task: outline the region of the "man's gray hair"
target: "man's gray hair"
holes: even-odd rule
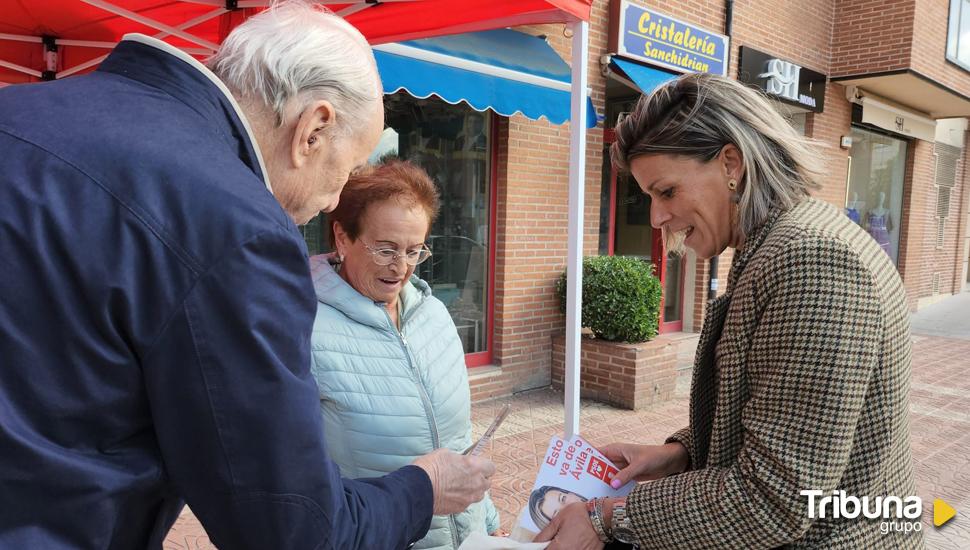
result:
[[[686,156],[705,162],[713,160],[727,144],[733,144],[742,154],[745,172],[738,188],[738,231],[744,237],[764,222],[771,208],[789,209],[808,196],[811,190],[820,188],[819,182],[824,169],[823,160],[816,150],[821,146],[798,134],[762,93],[731,79],[715,75],[698,73],[684,75],[659,87],[648,96],[641,97],[632,113],[616,126],[616,140],[611,150],[612,161],[622,169],[628,169],[630,161],[639,156],[653,154],[669,154]]]
[[[209,67],[233,92],[248,100],[259,100],[275,115],[277,125],[282,126],[287,119],[287,113],[298,114],[312,101],[326,100],[331,102],[338,114],[338,127],[345,131],[359,126],[381,95],[380,82],[373,54],[366,40],[357,29],[325,8],[306,0],[283,0],[272,4],[268,9],[249,18],[231,32],[215,55],[206,62]]]

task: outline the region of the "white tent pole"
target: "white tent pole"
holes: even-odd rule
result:
[[[16,34],[0,33],[0,40],[20,41],[27,42],[38,43],[42,43],[43,39],[39,36],[19,35]]]
[[[148,17],[143,16],[133,11],[127,10],[103,0],[80,0],[80,1],[120,16],[178,37],[191,42],[213,50],[218,50],[218,44],[203,39],[181,30],[177,28],[157,21]]]
[[[58,73],[58,78],[63,78],[84,70],[92,66],[100,64],[110,54],[106,54],[64,70]],[[187,29],[227,12],[225,9],[217,9],[180,24],[177,28],[181,30]],[[208,49],[188,48],[180,48],[187,53],[203,55],[210,55],[214,52]],[[153,37],[160,39],[167,37],[171,33],[165,32],[160,32]],[[112,48],[118,43],[112,43]]]
[[[353,4],[335,13],[340,17],[345,18],[353,14],[364,10],[376,4]]]
[[[587,118],[588,54],[588,41],[589,27],[586,21],[571,23],[572,32],[570,151],[569,164],[567,288],[565,371],[565,435],[568,440],[579,433],[580,397],[581,322],[583,241]]]
[[[0,67],[4,67],[10,69],[38,78],[42,76],[40,72],[33,69],[10,62],[0,60]]]
[[[105,54],[98,57],[66,69],[57,74],[57,78],[63,78],[84,70],[88,68],[99,64],[107,58],[109,54]]]
[[[54,39],[57,46],[68,46],[87,47],[96,48],[113,49],[117,44],[117,42],[101,41],[73,40],[71,39]]]
[[[369,2],[365,0],[357,0],[353,2],[346,0],[317,0],[315,4],[326,6],[343,5],[352,4],[343,9],[348,10],[355,6],[359,6],[360,9],[354,9],[348,13],[355,13],[361,9],[377,5],[379,2]],[[271,0],[240,0],[236,6],[240,8],[256,8],[268,6]],[[381,0],[380,3],[405,2],[419,1],[421,0]],[[184,1],[202,3],[206,3],[206,0],[181,0]]]

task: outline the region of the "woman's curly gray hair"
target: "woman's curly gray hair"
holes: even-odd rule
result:
[[[744,166],[744,175],[739,183],[738,229],[742,237],[763,223],[772,208],[789,209],[821,187],[819,183],[823,169],[823,160],[817,152],[818,144],[798,134],[783,116],[779,114],[763,94],[734,80],[716,75],[698,73],[681,76],[659,87],[650,94],[641,97],[632,113],[616,126],[616,140],[611,149],[612,160],[620,169],[628,170],[630,162],[638,156],[653,154],[669,154],[686,156],[705,162],[713,160],[726,144],[732,144],[740,151]]]

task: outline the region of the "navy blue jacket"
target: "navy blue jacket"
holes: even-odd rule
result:
[[[423,470],[411,465],[377,480],[346,480],[326,454],[316,386],[310,374],[309,339],[316,306],[305,245],[298,230],[266,188],[252,141],[228,98],[198,68],[151,45],[124,40],[93,74],[47,83],[0,89],[0,548],[158,548],[186,501],[219,548],[402,548],[426,534],[433,508],[431,483]]]

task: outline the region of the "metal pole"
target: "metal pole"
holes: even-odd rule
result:
[[[709,274],[708,299],[712,299],[716,298],[719,284],[718,275],[718,264],[719,256],[716,255],[709,259]],[[725,11],[725,23],[724,27],[725,35],[730,39],[732,34],[733,26],[734,0],[726,0]],[[730,42],[725,53],[725,68],[729,75],[729,69],[732,44]]]
[[[580,393],[580,377],[582,274],[585,178],[588,65],[588,41],[589,27],[587,22],[580,21],[570,24],[573,31],[572,46],[571,102],[568,215],[567,297],[565,367],[564,371],[565,435],[568,440],[579,433]]]
[[[79,0],[82,2],[99,8],[114,14],[167,33],[215,51],[219,48],[218,44],[208,41],[172,26],[160,22],[135,12],[120,7],[103,0]],[[224,8],[216,11],[224,13]]]

